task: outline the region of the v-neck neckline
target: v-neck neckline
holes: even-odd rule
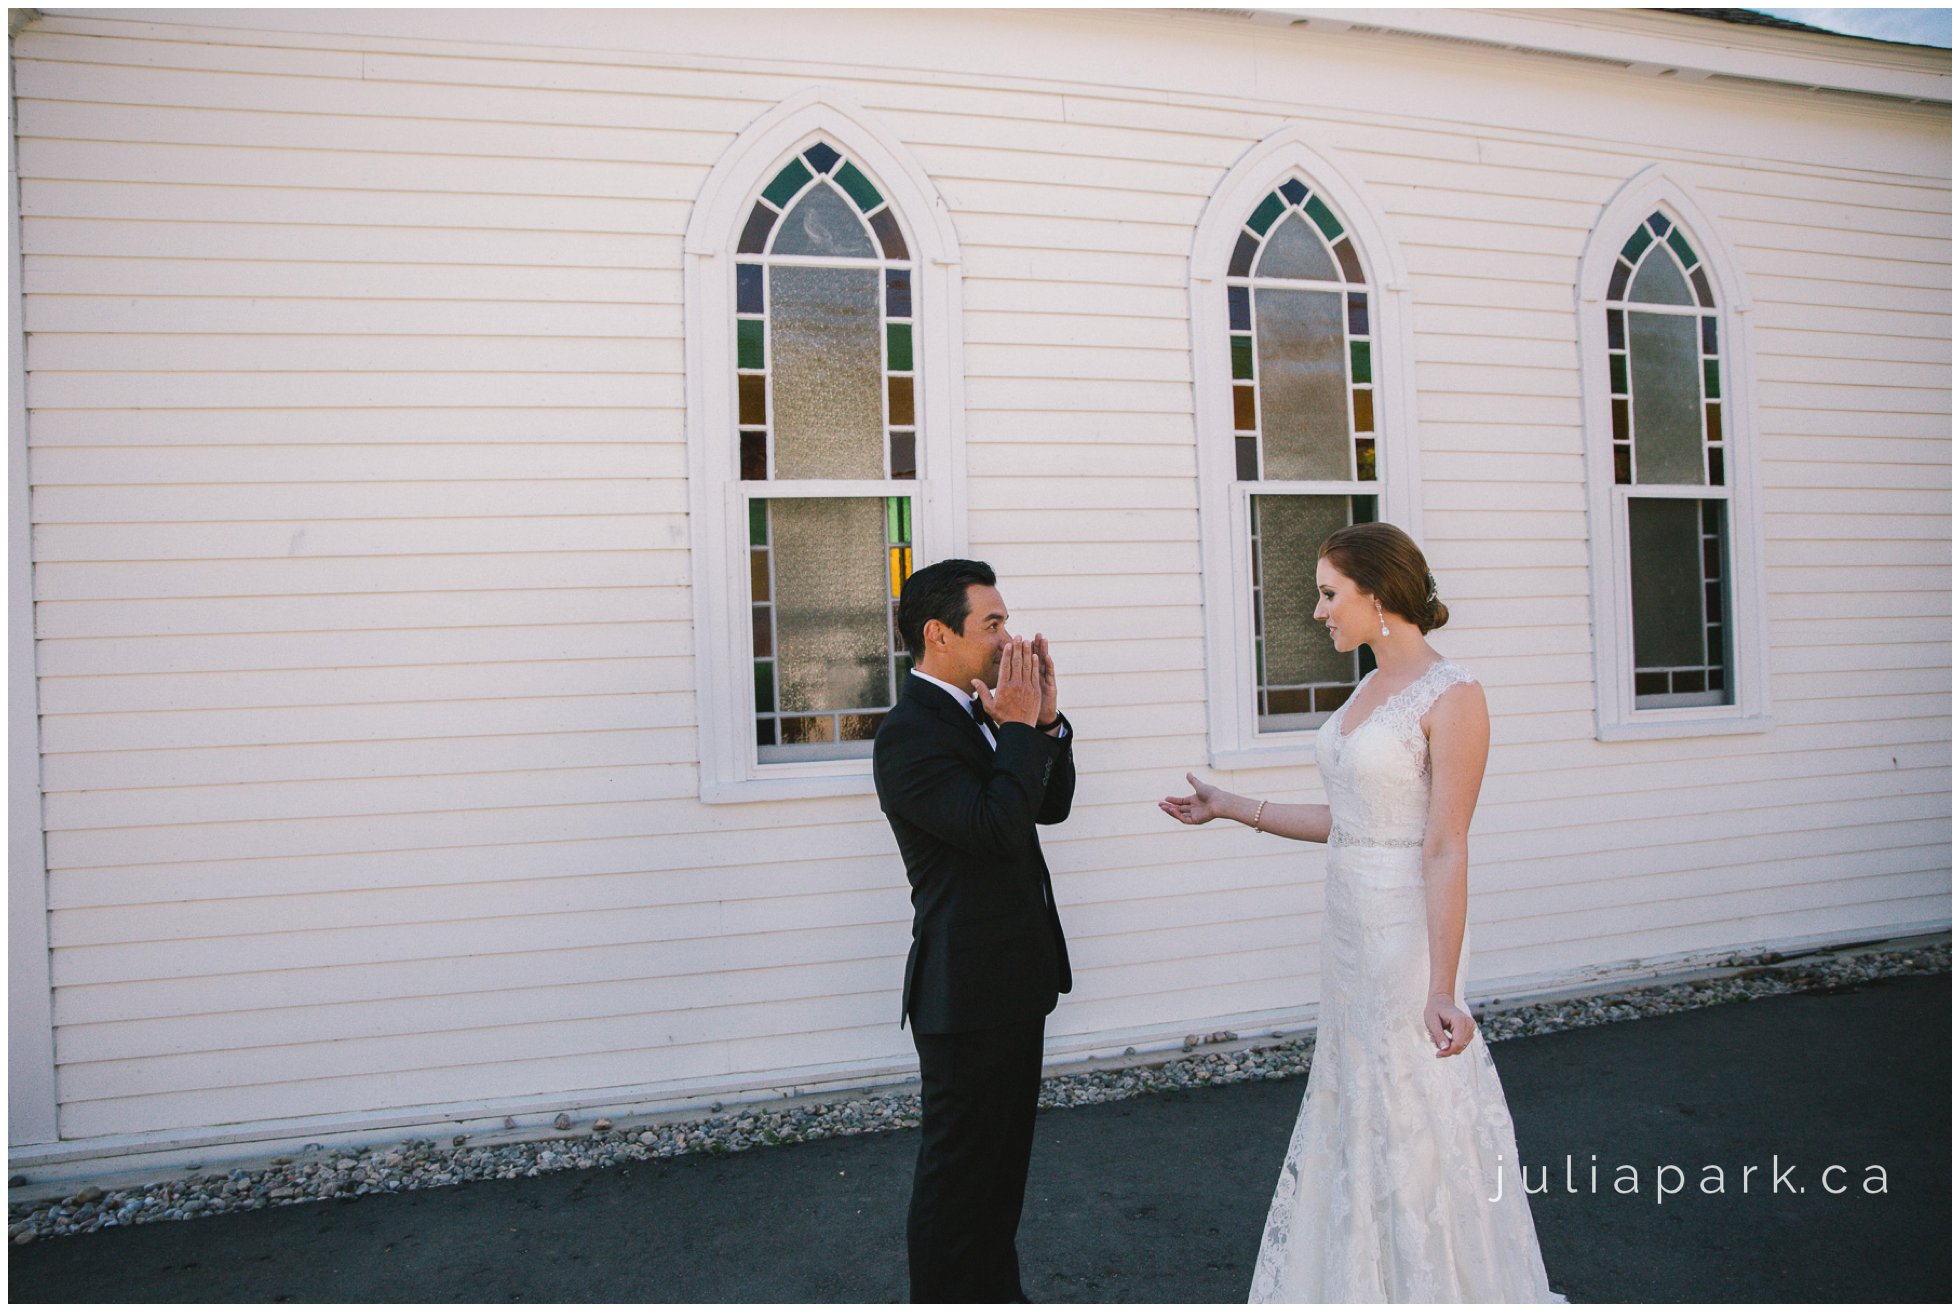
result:
[[[1448,659],[1440,656],[1407,685],[1390,694],[1351,730],[1346,728],[1346,714],[1361,690],[1379,671],[1379,667],[1370,671],[1356,688],[1355,694],[1342,704],[1336,723],[1336,739],[1347,740],[1373,720],[1378,713],[1391,702],[1416,686],[1434,670]]]

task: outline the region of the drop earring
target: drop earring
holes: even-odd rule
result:
[[[1378,599],[1376,599],[1375,604],[1380,625],[1380,632],[1381,636],[1386,637],[1391,636]]]

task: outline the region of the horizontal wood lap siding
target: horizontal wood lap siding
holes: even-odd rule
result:
[[[868,796],[714,808],[698,803],[683,415],[681,235],[706,172],[748,121],[819,78],[795,64],[814,18],[786,14],[773,34],[694,14],[695,58],[448,55],[409,43],[42,18],[15,45],[58,1098],[66,1138],[729,1084],[765,1090],[785,1071],[903,1068],[911,1047],[893,1023],[910,910],[887,826]],[[1948,203],[1942,119],[1727,91],[1268,35],[1222,22],[1026,14],[924,16],[909,40],[876,15],[829,14],[833,39],[876,60],[823,71],[909,149],[949,205],[963,248],[970,541],[999,568],[1017,626],[1056,641],[1083,774],[1074,817],[1048,838],[1078,983],[1049,1026],[1056,1044],[1301,1017],[1316,997],[1324,854],[1235,829],[1177,830],[1150,805],[1202,760],[1206,728],[1186,253],[1211,188],[1248,145],[1289,120],[1318,131],[1383,210],[1410,266],[1426,544],[1454,620],[1435,640],[1485,681],[1495,744],[1475,833],[1472,980],[1579,974],[1597,964],[1943,920],[1948,882]],[[1762,737],[1595,742],[1573,276],[1593,216],[1623,178],[1659,158],[1703,189],[1753,288],[1776,730]],[[1319,800],[1313,772],[1258,770],[1229,781],[1259,796]],[[1080,76],[1118,48],[1160,83],[1135,93]],[[1446,79],[1459,111],[1448,123],[1390,112]],[[1018,80],[991,72],[987,50],[1036,49]],[[1552,102],[1588,108],[1555,135],[1530,116]]]

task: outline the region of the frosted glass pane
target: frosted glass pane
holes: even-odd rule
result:
[[[1641,667],[1701,666],[1704,661],[1701,502],[1687,499],[1630,498],[1628,503],[1635,665]]]
[[[875,498],[815,498],[770,501],[781,710],[788,712],[886,708],[890,703],[889,679],[890,661],[884,500]]]
[[[1327,537],[1350,522],[1349,498],[1309,496],[1256,496],[1261,558],[1259,576],[1263,584],[1265,685],[1289,685],[1352,680],[1353,658],[1336,650],[1323,624],[1312,618],[1316,606],[1318,550]]]
[[[879,276],[877,270],[778,266],[771,268],[771,376],[777,478],[884,478],[882,327],[879,310]]]
[[[1627,296],[1629,301],[1674,305],[1688,305],[1694,303],[1688,286],[1673,262],[1659,249],[1651,253],[1636,275]]]
[[[1701,409],[1701,366],[1696,319],[1683,316],[1639,313],[1628,312],[1636,476],[1640,483],[1702,484],[1706,481],[1702,456]]]
[[[827,185],[818,185],[783,218],[772,248],[774,254],[834,256],[876,258],[877,253],[862,222],[847,202]]]
[[[1264,476],[1269,479],[1348,479],[1352,477],[1348,413],[1347,348],[1343,333],[1344,297],[1340,292],[1261,288],[1256,290],[1258,360]]]
[[[1256,268],[1257,277],[1265,277],[1339,281],[1340,277],[1325,246],[1298,215],[1288,217],[1270,236]]]

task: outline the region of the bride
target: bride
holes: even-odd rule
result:
[[[1307,1089],[1272,1200],[1250,1292],[1250,1302],[1553,1302],[1519,1169],[1514,1130],[1488,1047],[1462,1002],[1467,885],[1467,836],[1486,761],[1489,727],[1483,691],[1465,669],[1434,651],[1422,636],[1448,620],[1419,547],[1392,524],[1362,523],[1336,531],[1320,548],[1317,610],[1339,652],[1370,646],[1376,666],[1317,733],[1316,759],[1330,805],[1285,805],[1239,796],[1187,775],[1193,794],[1163,799],[1160,808],[1186,825],[1230,818],[1267,834],[1328,844],[1319,1026]]]

